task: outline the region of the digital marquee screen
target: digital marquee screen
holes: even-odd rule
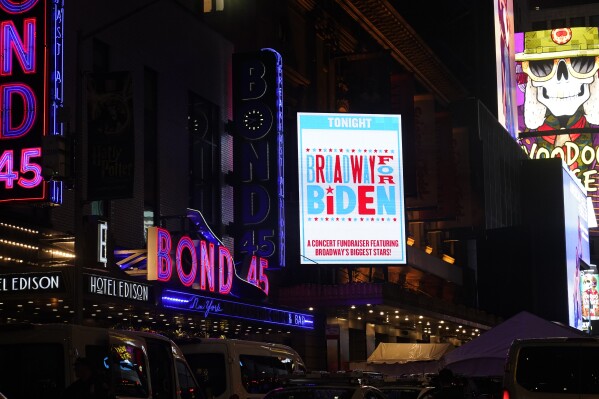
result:
[[[301,264],[406,264],[405,213],[402,160],[401,116],[396,115],[297,113],[298,126],[300,230]]]

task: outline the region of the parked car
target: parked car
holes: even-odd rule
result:
[[[275,389],[264,396],[264,399],[386,399],[385,393],[373,386],[363,385],[325,383],[324,384],[289,386]]]
[[[599,340],[592,338],[538,338],[536,339],[518,339],[513,342],[509,350],[503,381],[504,399],[590,399],[599,397],[599,375],[597,361],[599,357]]]
[[[66,388],[76,380],[75,364],[81,362],[95,371],[98,381],[117,398],[158,399],[202,399],[202,394],[179,348],[168,338],[154,333],[62,324],[13,324],[0,326],[0,391],[9,399],[60,399]]]
[[[419,385],[408,385],[386,384],[378,387],[385,395],[389,399],[417,399],[426,392],[430,389]]]
[[[261,398],[269,391],[282,385],[282,381],[295,374],[301,374],[305,372],[304,362],[296,351],[288,346],[280,344],[230,339],[208,338],[177,341],[199,384],[203,387],[210,397],[217,399],[228,399],[232,398],[255,399]]]
[[[280,388],[275,389],[265,395],[264,399],[387,399],[385,395],[379,388],[373,385],[382,382],[383,378],[383,374],[372,372],[353,371],[327,372],[317,372],[311,371],[302,376],[291,376],[284,382],[285,386]]]

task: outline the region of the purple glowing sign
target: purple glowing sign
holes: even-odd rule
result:
[[[205,317],[214,316],[219,316],[236,318],[253,321],[257,321],[266,323],[306,329],[314,329],[314,315],[301,313],[270,307],[253,305],[245,303],[237,302],[172,290],[164,290],[162,294],[162,303],[164,307],[200,313]]]
[[[62,202],[62,183],[55,181],[48,181],[44,179],[42,167],[44,158],[43,147],[44,135],[63,135],[62,124],[58,121],[57,113],[62,106],[63,88],[62,72],[63,62],[62,50],[63,46],[63,1],[31,0],[17,3],[7,0],[0,0],[0,75],[2,79],[0,86],[0,106],[3,111],[0,117],[0,202],[9,201],[47,201],[58,203]]]

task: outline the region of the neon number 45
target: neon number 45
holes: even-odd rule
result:
[[[41,157],[41,147],[37,147],[33,148],[21,149],[20,170],[21,177],[14,169],[14,155],[13,150],[5,150],[0,157],[0,182],[4,182],[5,188],[10,189],[14,188],[14,181],[17,180],[17,184],[22,187],[28,189],[38,186],[43,181],[42,174],[42,167],[37,163],[31,162],[32,158]],[[32,178],[28,178],[30,174]]]
[[[269,291],[269,281],[267,275],[265,274],[265,270],[268,269],[268,260],[260,257],[252,256],[247,276],[247,281],[261,289],[268,295]]]

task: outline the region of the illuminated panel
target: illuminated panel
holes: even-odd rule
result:
[[[582,308],[582,299],[580,294],[581,270],[581,266],[590,264],[590,256],[587,203],[586,198],[586,194],[578,179],[564,166],[562,170],[563,196],[566,256],[566,264],[569,319],[569,325],[578,329],[583,329]]]
[[[61,0],[29,0],[21,2],[6,0],[0,0],[0,73],[1,79],[0,90],[0,202],[13,201],[46,201],[58,204],[62,202],[62,185],[57,181],[46,181],[43,176],[44,135],[63,135],[63,128],[56,115],[62,104],[63,87],[62,78],[62,68],[63,64],[62,45],[63,4]]]
[[[599,41],[598,28],[575,27],[519,33],[515,33],[515,69],[517,76],[518,131],[526,136],[543,134],[562,129],[580,129],[597,127],[599,123],[599,109],[597,105],[597,72],[599,68]]]
[[[235,256],[238,260],[253,255],[268,259],[274,270],[285,266],[285,223],[284,188],[283,88],[282,58],[274,49],[266,48],[258,52],[233,54],[233,95],[235,130],[234,143],[234,173],[235,199],[234,220]]]
[[[515,61],[517,96],[519,143],[531,159],[560,157],[565,161],[569,168],[579,179],[593,203],[596,217],[599,216],[599,165],[597,161],[599,146],[599,87],[598,73],[599,67],[599,33],[597,27],[575,27],[519,33],[515,33]]]
[[[84,274],[84,286],[86,287],[85,291],[90,294],[101,295],[125,299],[135,300],[145,302],[149,302],[153,300],[152,290],[150,286],[135,281],[131,281],[104,276],[89,274]]]
[[[172,274],[172,260],[170,256],[170,251],[172,246],[170,234],[167,230],[157,227],[148,228],[148,236],[147,240],[148,244],[147,258],[148,280],[169,281]]]
[[[599,320],[599,291],[597,287],[599,279],[596,266],[583,272],[581,278],[581,286],[582,312],[583,322],[588,323],[593,320]]]
[[[311,315],[263,306],[258,306],[245,303],[237,302],[177,291],[167,289],[162,292],[162,304],[164,307],[200,313],[205,317],[214,316],[221,316],[241,319],[304,329],[314,329],[314,317]]]
[[[515,94],[515,73],[513,68],[514,60],[514,31],[513,0],[494,0],[495,41],[496,59],[497,93],[498,115],[498,120],[510,134],[512,137],[516,137],[516,124],[517,114]]]
[[[300,249],[301,263],[332,264],[406,264],[405,235],[405,220],[402,161],[401,120],[400,115],[331,114],[298,113],[298,126],[300,225]]]
[[[190,219],[205,240],[201,239],[196,243],[189,236],[184,235],[179,238],[177,244],[173,246],[171,234],[167,230],[157,227],[148,227],[147,268],[147,280],[156,280],[163,283],[181,284],[192,289],[205,291],[249,299],[261,299],[267,298],[270,286],[268,276],[264,273],[268,266],[268,260],[254,256],[245,279],[238,276],[233,258],[228,250],[211,232],[200,213],[193,210],[189,210]],[[191,261],[187,262],[183,257],[187,250]],[[176,248],[175,253],[171,254],[172,247]],[[139,259],[133,261],[142,263]],[[126,259],[120,263],[127,263]]]
[[[45,272],[42,273],[3,274],[0,278],[0,291],[3,295],[12,294],[22,294],[26,293],[31,294],[35,293],[58,292],[65,292],[66,288],[65,281],[62,272]]]

